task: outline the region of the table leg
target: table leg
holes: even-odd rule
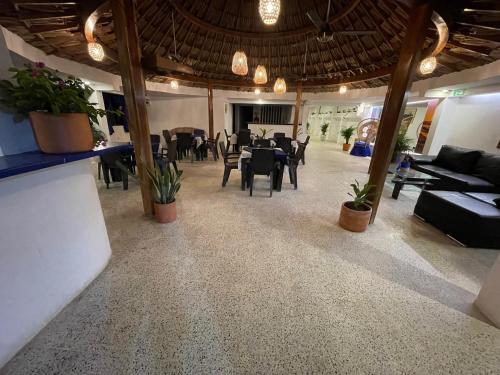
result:
[[[404,184],[402,181],[397,181],[399,182],[395,182],[395,185],[392,194],[392,198],[397,200],[399,196],[399,194]]]
[[[241,162],[241,190],[243,191],[245,190],[246,180],[246,164],[247,164],[245,159],[242,159]]]

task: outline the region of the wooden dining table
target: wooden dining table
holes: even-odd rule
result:
[[[259,147],[243,147],[239,163],[240,163],[241,177],[241,190],[245,190],[250,185],[250,181],[249,164],[251,158],[252,150]],[[284,167],[287,162],[287,153],[279,148],[273,148],[275,156],[275,160],[279,162],[279,166],[273,175],[274,175],[273,185],[273,189],[277,191],[281,191],[283,177]]]

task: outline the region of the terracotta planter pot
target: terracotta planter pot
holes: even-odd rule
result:
[[[365,205],[366,210],[362,211],[355,210],[347,206],[352,205],[352,202],[344,202],[341,209],[339,223],[341,227],[350,231],[355,232],[364,232],[368,226],[372,210],[368,205]]]
[[[87,113],[74,113],[55,115],[44,112],[30,112],[29,117],[37,144],[42,152],[50,154],[73,153],[89,151],[94,148],[93,136]]]
[[[160,223],[170,223],[176,220],[177,216],[176,206],[176,202],[174,200],[174,202],[166,204],[159,204],[155,202],[154,205],[154,211],[156,220]]]
[[[349,151],[351,145],[347,143],[344,143],[342,147],[343,149],[343,151]]]

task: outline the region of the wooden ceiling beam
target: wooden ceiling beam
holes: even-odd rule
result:
[[[45,13],[39,12],[41,13],[35,12],[20,12],[19,19],[24,22],[27,21],[46,21],[56,19],[68,19],[77,18],[76,9],[73,11],[64,11],[60,13]]]
[[[70,22],[58,24],[54,25],[55,24],[45,25],[34,25],[30,27],[29,28],[30,33],[35,34],[41,34],[57,32],[64,31],[69,31],[74,29],[78,29],[81,25],[77,22],[70,21]]]

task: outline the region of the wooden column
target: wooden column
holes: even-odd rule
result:
[[[146,93],[145,82],[141,62],[141,50],[137,30],[135,0],[111,0],[115,34],[117,39],[119,63],[126,106],[128,122],[132,141],[134,146],[144,211],[147,215],[153,213],[153,204],[151,183],[146,172],[146,168],[153,168],[153,160],[146,104]]]
[[[214,126],[213,105],[213,91],[212,84],[210,81],[208,84],[208,108],[209,128],[209,138],[214,139]]]
[[[298,81],[297,83],[296,92],[296,99],[295,110],[293,128],[293,133],[292,138],[295,139],[297,138],[298,126],[299,119],[300,115],[301,102],[302,92],[302,81]]]
[[[369,183],[375,185],[370,195],[373,210],[370,223],[374,222],[379,204],[396,140],[409,91],[415,71],[421,59],[421,53],[424,43],[426,32],[430,22],[432,13],[432,4],[428,1],[417,1],[411,10],[406,33],[400,52],[399,59],[390,80],[381,117],[380,126],[376,142],[378,143],[372,162]]]

